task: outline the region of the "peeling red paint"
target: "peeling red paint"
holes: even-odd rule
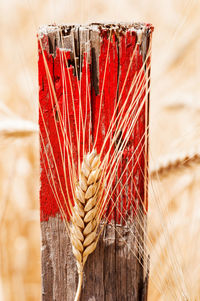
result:
[[[63,50],[57,49],[55,58],[44,49],[43,54],[39,42],[39,93],[40,109],[39,120],[41,137],[40,141],[41,149],[41,185],[40,194],[41,216],[42,221],[47,220],[51,216],[55,216],[59,211],[55,195],[52,191],[52,185],[51,174],[49,170],[51,168],[58,194],[59,200],[64,207],[69,206],[67,201],[68,197],[72,198],[71,193],[67,196],[66,183],[70,187],[69,179],[70,167],[62,158],[66,156],[65,139],[72,139],[73,156],[75,159],[77,170],[78,158],[76,136],[75,118],[79,126],[80,138],[81,157],[82,157],[83,135],[81,128],[79,109],[80,105],[82,106],[83,114],[86,118],[86,130],[85,148],[89,151],[89,134],[92,138],[93,144],[98,131],[97,140],[95,146],[98,153],[100,152],[112,118],[117,99],[119,99],[119,111],[128,96],[128,100],[124,114],[126,114],[131,100],[138,87],[138,82],[134,87],[131,93],[129,93],[131,88],[134,76],[138,74],[142,67],[143,61],[135,33],[128,31],[120,36],[118,41],[113,32],[110,44],[105,29],[102,33],[102,39],[99,60],[99,95],[96,95],[94,88],[90,82],[91,72],[90,64],[88,63],[86,53],[84,56],[81,79],[79,80],[74,74],[74,66],[70,65],[70,52],[63,52]],[[147,125],[144,104],[124,151],[118,167],[117,178],[120,178],[122,173],[126,169],[120,182],[117,187],[107,208],[107,214],[110,220],[115,219],[116,223],[123,223],[123,219],[135,215],[135,210],[139,202],[144,201],[144,184],[145,152],[143,147],[144,141],[144,135]],[[69,118],[64,126],[65,130],[64,136],[59,113],[64,117],[63,104],[68,102],[69,112]],[[55,90],[56,100],[54,96],[53,90],[47,76],[43,55],[44,55],[48,66],[50,76]],[[134,49],[136,49],[124,90],[122,92],[123,86]],[[108,151],[110,144],[109,138],[103,150],[103,157]],[[89,132],[90,114],[90,105],[92,110],[92,133]],[[145,91],[139,96],[139,105],[144,100]],[[98,123],[99,111],[101,109],[100,126],[98,130]],[[144,72],[141,72],[140,83],[143,79],[145,84]],[[105,72],[106,58],[108,54],[109,59],[106,70]],[[114,126],[110,138],[114,135],[116,129]],[[44,35],[44,41],[48,47],[47,37]],[[116,209],[112,209],[113,202],[116,202]],[[73,111],[73,97],[74,99],[75,117]],[[69,63],[68,67],[65,62],[66,58]],[[135,114],[137,111],[138,103],[135,107]],[[122,139],[127,134],[122,133]],[[46,153],[48,153],[49,162],[47,159]],[[103,85],[104,79],[104,71],[105,75],[105,82]],[[141,87],[137,93],[141,93]],[[100,101],[103,102],[100,109]],[[115,151],[113,147],[111,154]],[[133,152],[137,150],[133,157]],[[126,185],[125,189],[121,188]],[[88,83],[88,89],[86,83]]]

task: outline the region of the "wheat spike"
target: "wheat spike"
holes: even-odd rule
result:
[[[200,151],[191,151],[190,153],[182,154],[180,154],[169,159],[169,158],[162,161],[163,162],[156,167],[158,168],[152,169],[150,174],[152,179],[157,179],[157,177],[162,178],[166,177],[174,172],[181,171],[185,168],[191,167],[195,165],[200,163]]]
[[[97,215],[98,209],[98,201],[100,193],[100,178],[101,174],[100,161],[99,155],[96,154],[96,150],[84,156],[80,171],[79,180],[76,185],[75,194],[75,201],[74,209],[72,215],[72,224],[70,228],[71,232],[71,236],[72,250],[74,255],[76,259],[79,277],[79,282],[75,299],[75,301],[79,300],[80,296],[83,277],[83,268],[86,261],[88,257],[95,249],[97,244],[98,238],[97,232],[98,224],[98,219]]]

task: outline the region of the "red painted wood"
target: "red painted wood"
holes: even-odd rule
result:
[[[72,167],[69,160],[66,159],[68,153],[70,153],[69,149],[65,147],[67,140],[72,147],[72,155],[75,159],[76,167],[76,171],[78,167],[78,143],[76,137],[75,119],[79,125],[79,106],[82,105],[83,115],[86,116],[85,121],[86,129],[89,125],[90,106],[86,102],[86,77],[90,86],[90,80],[89,67],[86,63],[86,54],[84,60],[81,80],[77,82],[77,78],[74,74],[74,67],[69,65],[68,69],[65,63],[66,59],[70,57],[70,52],[64,54],[58,49],[55,59],[44,50],[45,57],[54,87],[56,95],[54,98],[50,83],[48,82],[42,50],[39,47],[39,83],[40,89],[39,94],[40,104],[39,125],[40,123],[41,167],[41,186],[40,193],[41,215],[41,220],[48,220],[49,216],[54,216],[59,212],[59,208],[55,194],[55,187],[60,201],[68,218],[70,210],[67,200],[69,196],[73,200],[69,173]],[[80,145],[83,145],[82,127],[80,125],[77,130],[80,134]],[[69,120],[64,121],[64,115],[69,109]],[[86,149],[89,149],[88,138],[89,132],[85,140]],[[83,156],[82,146],[80,148],[81,161]],[[49,171],[52,170],[53,178]],[[49,158],[50,164],[48,162],[47,158]],[[74,101],[74,109],[72,104]],[[66,187],[68,187],[68,195]],[[55,181],[55,186],[53,184]]]
[[[70,52],[64,52],[58,49],[55,57],[47,53],[48,49],[47,37],[43,37],[43,46],[46,42],[46,50],[42,51],[39,42],[39,92],[40,110],[39,119],[41,138],[41,187],[40,191],[41,219],[43,221],[59,213],[56,197],[57,195],[68,217],[70,212],[69,208],[68,197],[72,198],[72,192],[69,173],[72,167],[66,158],[70,150],[65,147],[67,140],[72,148],[72,155],[75,159],[75,168],[78,176],[78,150],[80,146],[80,156],[82,161],[84,143],[87,152],[93,144],[89,146],[89,135],[92,135],[92,144],[97,136],[95,148],[100,152],[110,124],[117,101],[119,102],[119,110],[126,104],[122,117],[126,114],[135,95],[140,95],[139,99],[130,112],[130,119],[126,126],[123,125],[122,141],[133,123],[134,117],[143,101],[145,94],[145,89],[142,93],[145,82],[144,72],[139,75],[143,62],[135,32],[128,32],[121,34],[119,42],[113,32],[109,43],[108,34],[105,29],[102,34],[99,62],[99,88],[100,94],[96,96],[94,88],[90,83],[91,69],[84,54],[82,73],[80,80],[74,74],[75,70],[70,61]],[[116,187],[116,182],[112,183],[113,190],[110,194],[112,199],[107,207],[107,215],[110,219],[115,219],[116,223],[123,223],[129,215],[134,216],[138,203],[144,201],[144,176],[145,160],[144,135],[146,128],[145,103],[133,128],[128,142],[124,150],[119,163],[116,179],[122,179]],[[117,124],[124,124],[122,118],[113,128],[103,150],[102,160],[108,151],[112,138],[115,134]],[[83,141],[82,125],[80,121],[79,109],[81,105],[86,120],[86,132],[85,141]],[[55,90],[56,99],[46,72],[43,54],[47,63],[51,79]],[[80,138],[80,144],[77,142],[75,120],[77,121]],[[63,123],[64,115],[69,109],[69,120]],[[127,72],[135,48],[135,53],[128,76]],[[138,75],[139,79],[133,86],[133,77]],[[89,130],[90,116],[92,125],[92,134]],[[113,156],[114,148],[113,146],[109,156]],[[99,109],[100,113],[100,124],[98,128]],[[143,80],[143,84],[139,89],[138,86]],[[117,205],[113,210],[113,201]],[[123,89],[125,79],[127,83]],[[68,196],[66,186],[70,192]],[[106,66],[107,55],[109,59]],[[55,192],[53,180],[57,191]],[[132,84],[133,88],[129,96]],[[86,84],[88,81],[88,89]]]
[[[102,31],[102,38],[100,54],[99,61],[99,87],[100,95],[95,95],[94,88],[92,91],[92,108],[93,114],[92,118],[93,134],[94,140],[97,135],[97,141],[95,146],[98,153],[100,152],[103,144],[111,122],[114,111],[117,98],[117,91],[118,69],[117,42],[113,33],[109,44],[108,37],[108,31]],[[115,210],[112,209],[113,205],[116,201],[115,194],[113,194],[112,199],[107,207],[107,214],[110,220],[114,218]],[[111,140],[114,134],[115,126],[113,126],[112,131],[103,149],[103,158],[109,150]],[[99,109],[101,113],[100,118],[101,122],[99,128],[98,127]],[[113,146],[110,152],[110,156],[112,156],[114,149]],[[106,62],[108,56],[109,60],[106,66]],[[106,166],[109,166],[109,160]],[[99,107],[101,102],[101,108]],[[113,183],[113,187],[116,185]],[[109,176],[108,182],[110,178]]]

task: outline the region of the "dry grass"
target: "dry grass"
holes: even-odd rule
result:
[[[1,66],[0,77],[0,99],[4,105],[0,105],[0,122],[13,121],[13,115],[21,120],[28,120],[37,123],[37,58],[36,31],[39,25],[53,22],[84,23],[92,20],[127,21],[131,20],[148,21],[154,24],[155,28],[153,44],[151,109],[150,130],[151,147],[150,162],[154,165],[159,157],[188,152],[199,144],[200,125],[199,112],[200,105],[199,68],[200,63],[199,52],[200,48],[199,31],[200,23],[199,19],[200,5],[197,1],[185,0],[181,1],[175,0],[162,1],[158,0],[128,1],[103,1],[75,1],[71,2],[61,1],[57,2],[49,1],[18,1],[10,0],[0,2],[0,31],[2,43],[0,50],[0,62]],[[0,167],[0,201],[1,205],[0,220],[0,300],[11,301],[19,300],[34,301],[40,299],[40,242],[38,193],[39,187],[39,164],[38,139],[36,135],[29,135],[21,139],[0,139],[1,146]],[[198,166],[194,166],[177,174],[172,174],[161,182],[155,181],[151,183],[149,211],[149,236],[151,240],[151,277],[149,293],[149,300],[183,300],[184,296],[179,293],[185,291],[190,300],[200,300],[200,251],[200,241],[199,237],[200,225],[199,192],[200,170]],[[156,288],[155,283],[162,288],[162,294]]]

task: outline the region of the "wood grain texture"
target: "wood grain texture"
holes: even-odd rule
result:
[[[87,78],[89,83],[91,104],[86,108],[91,108],[92,116],[92,132],[86,134],[92,136],[92,142],[94,141],[98,127],[98,115],[102,92],[101,124],[96,145],[97,153],[100,151],[113,114],[115,101],[119,101],[119,96],[122,91],[120,108],[127,97],[131,98],[133,94],[128,94],[135,74],[142,68],[147,53],[152,27],[148,25],[132,24],[120,25],[106,24],[108,25],[94,24],[84,27],[74,26],[51,26],[40,31],[41,45],[39,42],[39,67],[40,105],[43,112],[44,120],[40,117],[40,130],[45,146],[41,144],[41,188],[40,193],[41,215],[42,249],[42,301],[69,301],[74,300],[78,279],[76,264],[72,252],[71,245],[54,196],[51,190],[50,183],[46,170],[47,161],[44,154],[44,147],[48,148],[51,165],[55,166],[49,148],[49,143],[51,143],[61,179],[61,184],[58,190],[61,202],[64,203],[65,185],[62,163],[54,117],[56,106],[51,104],[46,72],[41,51],[41,46],[43,48],[59,105],[63,102],[62,74],[60,69],[61,49],[66,49],[66,55],[70,62],[69,71],[76,102],[77,118],[80,101],[84,111],[86,100],[86,88],[84,84]],[[143,212],[142,206],[146,200],[146,183],[143,176],[146,172],[148,149],[148,142],[143,137],[148,125],[148,100],[144,105],[120,161],[116,176],[117,181],[136,148],[137,150],[127,169],[112,198],[117,205],[113,211],[111,201],[107,212],[110,224],[106,225],[101,236],[94,253],[89,256],[84,269],[84,278],[81,296],[81,301],[121,301],[125,300],[142,301],[147,300],[148,268],[148,256],[142,251],[145,246],[144,232],[146,231],[146,216]],[[123,90],[123,85],[133,51],[136,46],[136,51],[127,80],[126,86]],[[73,102],[70,86],[67,79],[67,89],[69,105]],[[75,131],[73,115],[71,112],[70,117],[71,130],[75,138]],[[109,59],[109,64],[105,74],[105,88],[103,82],[107,52]],[[142,27],[144,31],[141,43],[137,44],[138,39],[137,32],[141,31]],[[73,156],[77,157],[77,144],[73,137]],[[81,100],[79,96],[77,82],[77,75],[81,85]],[[110,142],[106,142],[103,154],[106,154]],[[44,126],[45,122],[50,138],[49,142]],[[54,181],[58,185],[58,176],[55,172]],[[75,65],[79,73],[81,67],[82,76],[76,74]],[[89,122],[89,112],[86,112],[87,122]],[[61,142],[63,144],[63,138],[59,130]],[[139,102],[143,101],[144,93],[143,93]],[[133,174],[132,178],[128,178],[129,173]],[[107,42],[110,35],[111,43]],[[122,185],[126,186],[122,192]],[[70,130],[68,124],[66,131]],[[86,61],[85,52],[88,56]],[[141,141],[141,146],[137,147]]]
[[[137,231],[141,233],[139,225],[136,222],[133,227],[132,223],[127,227],[119,225],[114,226],[108,225],[104,228],[102,235],[95,251],[88,258],[84,271],[83,288],[82,287],[81,301],[91,300],[98,301],[117,301],[122,300],[139,301],[143,301],[147,300],[146,281],[143,268],[138,261],[132,251],[138,253],[136,240],[138,239]],[[74,257],[72,253],[70,241],[66,233],[65,225],[59,216],[55,217],[50,217],[48,221],[44,221],[41,225],[42,235],[42,301],[48,301],[52,300],[61,301],[73,301],[75,294],[78,281],[76,265]]]

